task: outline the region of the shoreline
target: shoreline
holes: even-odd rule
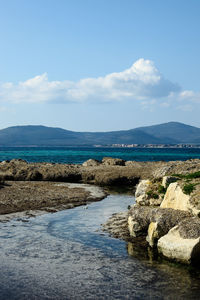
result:
[[[136,185],[142,180],[148,179],[153,180],[169,174],[196,171],[200,170],[200,159],[195,159],[186,161],[156,162],[147,162],[125,161],[121,159],[106,157],[101,161],[90,159],[81,165],[48,163],[29,163],[20,159],[0,162],[0,215],[27,210],[41,210],[55,211],[58,206],[62,209],[70,208],[91,202],[100,200],[105,197],[106,193],[102,188],[127,188],[131,189],[134,196]],[[86,188],[86,184],[92,184],[92,188],[97,190],[101,188],[102,195],[98,196],[92,195],[90,191]]]
[[[148,243],[151,248],[156,248],[159,253],[170,260],[174,260],[185,264],[200,263],[200,159],[193,159],[185,161],[157,162],[145,162],[125,161],[121,159],[106,157],[101,161],[90,159],[81,165],[40,163],[28,163],[22,160],[5,161],[0,163],[0,215],[23,211],[25,215],[33,215],[33,210],[51,212],[75,207],[103,199],[106,195],[105,188],[126,187],[131,189],[136,198],[136,204],[131,206],[127,212],[110,219],[104,229],[108,231],[116,237],[123,239],[141,238]]]

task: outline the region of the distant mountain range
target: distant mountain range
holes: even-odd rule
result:
[[[78,132],[70,131],[59,128],[55,128],[35,125],[21,126],[15,126],[0,130],[0,146],[83,146],[100,145],[123,144],[181,144],[179,143],[188,144],[200,144],[200,128],[195,127],[177,122],[171,122],[152,126],[134,128],[136,129],[107,132]]]

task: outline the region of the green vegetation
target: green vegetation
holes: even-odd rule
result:
[[[150,198],[157,199],[159,198],[159,195],[155,193],[151,190],[147,192],[147,194]]]
[[[197,171],[197,172],[186,174],[172,174],[171,176],[177,177],[181,179],[189,179],[187,180],[192,179],[200,178],[200,171]]]
[[[195,184],[189,183],[190,184],[185,184],[183,188],[183,192],[188,195],[189,195],[193,192],[195,188]]]
[[[168,188],[163,187],[165,186],[159,185],[158,189],[158,193],[161,194],[165,194],[167,189]]]

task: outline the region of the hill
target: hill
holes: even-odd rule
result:
[[[122,144],[167,144],[190,143],[200,143],[200,128],[176,122],[167,123],[151,126],[119,131],[105,132],[77,132],[56,128],[35,125],[21,126],[15,126],[0,130],[0,146],[89,146],[97,144],[99,145]]]

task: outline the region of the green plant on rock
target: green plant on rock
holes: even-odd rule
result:
[[[163,187],[165,186],[159,185],[158,189],[158,193],[161,194],[165,194],[167,189],[168,188]]]
[[[197,171],[197,172],[186,174],[174,174],[171,176],[177,177],[181,179],[193,179],[200,178],[200,171]]]
[[[183,187],[183,192],[188,195],[189,195],[193,192],[195,188],[195,184],[189,183],[190,184],[185,184]]]
[[[155,193],[151,190],[147,192],[147,195],[150,197],[148,198],[158,199],[159,197],[159,195]]]

